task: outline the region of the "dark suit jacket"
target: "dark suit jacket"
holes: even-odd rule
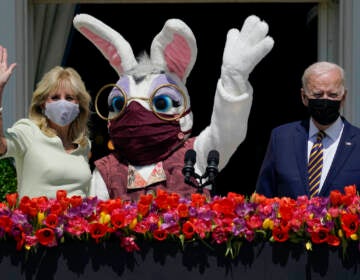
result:
[[[304,120],[283,125],[273,129],[264,160],[261,168],[256,186],[256,192],[264,195],[268,197],[283,196],[294,198],[301,195],[309,195],[307,164],[307,146],[309,126],[309,120]],[[328,196],[332,190],[339,190],[343,192],[343,187],[349,185],[355,184],[359,190],[360,186],[360,129],[352,125],[344,119],[344,129],[330,169],[319,195],[322,196]]]

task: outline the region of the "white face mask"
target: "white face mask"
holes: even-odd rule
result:
[[[53,122],[60,126],[66,126],[70,124],[79,114],[80,110],[79,109],[79,104],[77,104],[64,100],[59,100],[54,102],[48,103],[45,104],[45,115]]]

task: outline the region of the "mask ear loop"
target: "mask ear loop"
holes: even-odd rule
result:
[[[124,106],[120,112],[115,116],[110,118],[111,117],[106,117],[101,114],[99,109],[98,107],[98,103],[99,97],[104,91],[106,89],[110,87],[117,88],[122,94],[124,98],[124,104],[127,104],[127,97],[124,91],[119,87],[115,84],[108,84],[104,86],[98,91],[98,92],[95,99],[95,109],[98,116],[102,119],[107,121],[112,120],[119,117],[123,112],[126,106]]]
[[[185,114],[187,106],[187,101],[185,93],[176,85],[174,84],[162,84],[154,90],[150,98],[150,100],[149,104],[152,111],[159,119],[166,121],[175,121],[173,120],[179,121],[180,118]],[[164,117],[164,116],[157,112],[152,101],[157,91],[165,87],[172,87],[176,89],[182,96],[184,101],[183,108],[182,112],[180,114],[176,114],[174,117],[168,118]]]

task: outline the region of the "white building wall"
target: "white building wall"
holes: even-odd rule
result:
[[[29,86],[29,76],[31,76],[32,70],[29,66],[28,60],[31,46],[28,41],[29,35],[31,28],[29,17],[28,0],[0,0],[0,44],[7,48],[8,52],[8,63],[16,62],[17,66],[14,73],[6,86],[3,96],[3,106],[5,114],[4,115],[4,128],[10,127],[17,119],[27,116],[27,112],[29,103],[29,97],[31,94],[32,90]]]

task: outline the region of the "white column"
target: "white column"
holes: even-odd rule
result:
[[[339,1],[340,5],[339,28],[339,62],[344,67],[346,74],[346,83],[348,90],[347,100],[345,104],[344,113],[345,117],[353,124],[360,127],[360,0],[343,0]]]
[[[29,51],[28,42],[29,35],[28,12],[28,1],[1,0],[0,3],[0,16],[1,20],[0,29],[0,44],[8,49],[8,63],[16,62],[17,66],[15,71],[8,83],[5,89],[3,97],[4,119],[4,128],[10,127],[17,119],[28,116],[27,114],[29,103],[29,97],[32,91],[29,87],[29,70],[28,55]]]
[[[328,61],[336,63],[339,63],[338,51],[339,47],[339,6],[337,2],[333,0],[327,0],[319,3],[318,8],[318,61]]]

